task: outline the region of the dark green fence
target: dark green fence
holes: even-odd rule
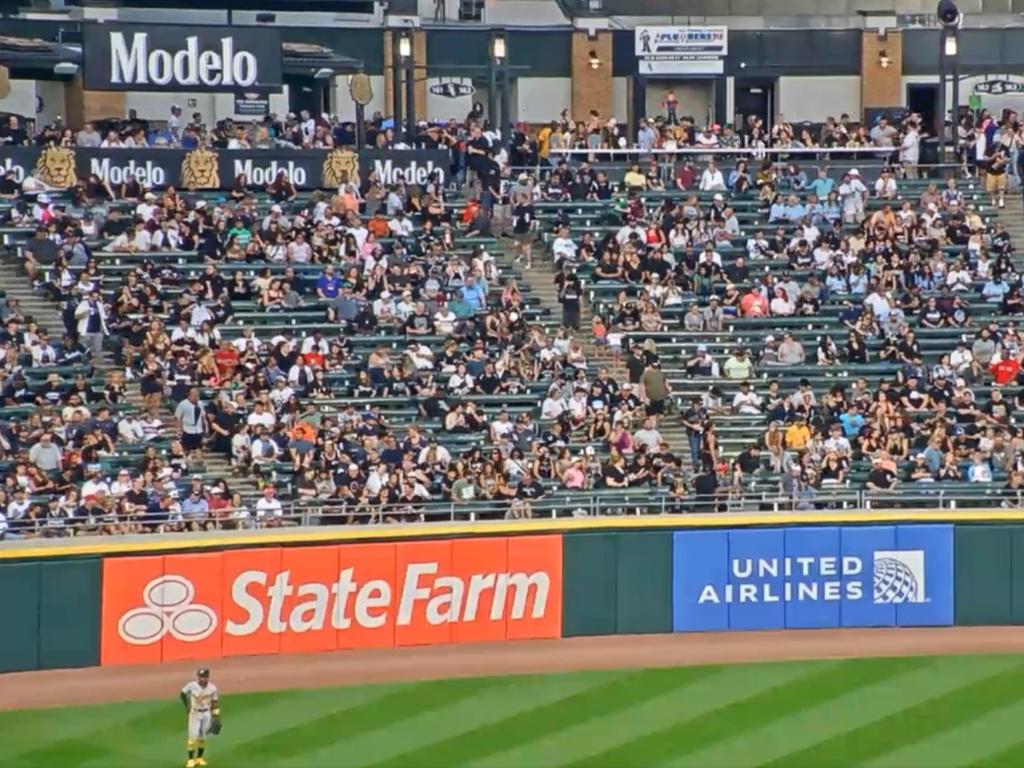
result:
[[[1024,624],[1024,525],[966,525],[955,527],[955,616],[957,625],[1007,625]]]
[[[672,632],[672,532],[649,532],[568,534],[563,539],[563,636],[655,633]]]
[[[0,623],[0,673],[48,668],[93,666],[99,664],[100,578],[100,558],[36,561],[0,564],[0,602],[3,606],[3,619]]]

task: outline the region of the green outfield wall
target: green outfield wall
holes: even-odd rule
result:
[[[510,575],[507,609],[496,627],[485,622],[486,604],[474,624],[431,635],[418,628],[413,639],[408,627],[384,628],[385,643],[397,646],[427,642],[470,642],[560,635],[564,637],[671,632],[680,628],[677,599],[675,624],[672,604],[681,587],[679,548],[672,543],[678,532],[697,529],[737,532],[791,526],[862,525],[868,536],[895,526],[944,523],[954,525],[953,591],[955,625],[1024,625],[1024,519],[995,510],[991,515],[920,515],[914,512],[868,516],[824,514],[805,516],[720,516],[716,519],[662,518],[628,520],[530,521],[524,526],[444,526],[413,529],[353,529],[200,539],[88,540],[50,547],[43,542],[30,548],[0,548],[0,591],[4,607],[0,630],[0,672],[91,666],[108,662],[101,645],[118,630],[118,619],[152,598],[142,595],[151,573],[166,579],[185,566],[196,569],[195,584],[232,569],[247,570],[251,559],[262,569],[296,569],[295,549],[314,545],[323,556],[325,543],[337,547],[339,564],[348,558],[377,578],[391,579],[397,595],[410,563],[439,558],[439,572],[468,580],[487,571],[496,556]],[[174,609],[164,609],[164,651],[138,654],[137,663],[185,658],[203,658],[214,638],[178,648],[170,641],[195,629],[187,623],[178,626]],[[245,652],[249,641],[282,653],[355,646],[378,641],[354,636],[351,646],[338,645],[328,627],[323,648],[283,639],[278,647],[254,630],[253,638],[216,645],[209,658]],[[542,616],[528,614],[536,597],[527,584],[522,595],[527,614],[517,619],[515,573],[543,572],[548,588]],[[112,575],[127,570],[113,566],[130,557],[136,581],[123,595]],[[228,597],[205,594],[200,602],[218,616],[229,615]],[[330,583],[332,566],[314,567],[306,562],[307,580]],[[376,551],[392,559],[381,566]],[[467,542],[488,539],[475,548]],[[543,539],[544,558],[536,556]],[[209,560],[223,554],[223,564]],[[526,539],[540,536],[536,545]]]

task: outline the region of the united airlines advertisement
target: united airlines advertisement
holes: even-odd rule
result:
[[[673,622],[675,631],[762,630],[766,629],[895,626],[940,626],[953,624],[953,525],[902,525],[898,526],[834,526],[696,531],[674,533],[673,568]]]

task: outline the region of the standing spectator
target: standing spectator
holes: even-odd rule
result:
[[[175,418],[177,422],[182,446],[187,453],[201,453],[204,438],[208,427],[206,414],[204,406],[199,402],[199,391],[192,387],[188,392],[186,399],[180,402],[175,411]]]
[[[109,334],[107,323],[107,313],[99,290],[94,290],[89,294],[88,298],[76,307],[74,315],[77,322],[77,331],[81,341],[92,353],[94,358],[98,357],[102,351],[103,338]]]

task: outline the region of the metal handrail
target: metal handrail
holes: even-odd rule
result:
[[[739,513],[780,514],[794,512],[866,512],[882,510],[903,510],[945,512],[966,509],[1002,508],[1024,510],[1024,505],[1005,503],[996,484],[987,485],[976,494],[958,488],[951,493],[939,482],[931,484],[914,484],[885,491],[875,491],[826,486],[792,495],[776,492],[760,492],[729,486],[712,495],[676,497],[647,488],[627,489],[620,493],[586,493],[549,497],[529,502],[513,500],[488,500],[457,502],[428,501],[396,505],[364,504],[349,505],[329,500],[291,500],[282,502],[282,515],[258,518],[251,511],[247,518],[235,518],[229,515],[237,509],[218,510],[227,517],[184,518],[185,530],[238,529],[340,525],[389,525],[532,519],[616,518],[681,515],[696,513],[719,513],[726,516]],[[19,539],[148,532],[157,533],[161,523],[147,515],[123,517],[112,515],[99,520],[88,521],[41,517],[37,520],[11,520],[5,537],[0,536],[0,543]]]

